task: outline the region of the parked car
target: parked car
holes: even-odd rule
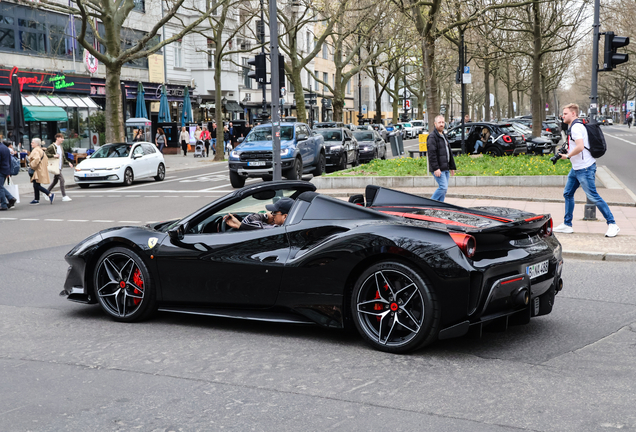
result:
[[[345,169],[349,163],[353,166],[359,165],[359,153],[357,141],[348,128],[323,128],[315,131],[323,137],[326,157],[326,168],[328,172],[332,171]]]
[[[551,139],[547,139],[542,137],[538,137],[534,136],[531,129],[521,123],[515,122],[510,122],[511,126],[519,133],[522,134],[527,146],[527,153],[532,154],[539,154],[537,155],[554,153],[556,146]]]
[[[562,139],[560,126],[556,122],[548,121],[544,121],[542,124],[542,137],[551,140],[556,146],[561,139]],[[533,125],[533,121],[532,118],[525,118],[528,116],[524,116],[524,117],[512,119],[504,120],[505,121],[521,123],[532,129]]]
[[[403,127],[404,131],[404,135],[403,138],[405,139],[409,139],[416,138],[417,136],[416,131],[413,127],[411,123],[407,122],[403,122],[405,123],[398,123]]]
[[[480,152],[494,156],[511,155],[521,154],[527,152],[527,146],[522,136],[508,123],[473,122],[466,125],[465,134],[466,148],[468,152],[472,153],[476,142],[485,131],[488,137]],[[447,136],[452,149],[461,149],[461,125],[450,130],[447,134]]]
[[[157,182],[165,179],[165,163],[163,155],[159,152],[154,144],[147,142],[138,142],[136,143],[112,143],[104,145],[77,165],[74,169],[74,181],[82,188],[88,188],[91,184],[108,183],[121,183],[126,186],[131,185],[134,180],[145,178],[154,178]]]
[[[603,116],[599,118],[599,123],[602,125],[606,126],[613,125],[613,118],[609,116]]]
[[[313,128],[313,129],[328,128],[341,128],[345,127],[349,128],[349,125],[346,125],[342,122],[337,122],[331,121],[333,122],[315,122]]]
[[[425,133],[427,129],[427,124],[422,120],[413,120],[410,122],[415,132],[415,137],[416,137],[420,134]]]
[[[389,141],[389,136],[390,132],[387,129],[383,124],[371,124],[372,128],[381,136],[384,141],[388,143]]]
[[[527,324],[539,316],[550,314],[563,286],[562,246],[553,234],[551,216],[495,206],[465,208],[369,184],[364,194],[351,197],[350,202],[317,193],[314,184],[298,180],[252,184],[218,199],[183,218],[146,225],[108,228],[81,241],[65,257],[68,267],[61,294],[74,303],[97,304],[105,315],[118,322],[132,323],[151,318],[158,311],[284,323],[316,324],[331,329],[355,328],[363,340],[374,349],[394,353],[408,353],[440,340],[480,333],[488,325],[501,330],[512,324]],[[294,200],[283,227],[238,232],[227,226],[226,217],[230,213],[240,219],[254,212],[263,212],[283,197]],[[68,307],[80,327],[82,319],[95,320],[94,312],[80,313],[80,305]],[[252,339],[259,333],[279,332],[269,325],[250,335]],[[142,332],[127,325],[121,331]],[[540,325],[549,331],[549,319]]]
[[[372,130],[370,131],[356,131],[352,133],[357,140],[359,148],[360,162],[368,162],[374,159],[380,158],[381,159],[386,159],[387,155],[386,143],[378,133],[376,130]]]
[[[281,161],[282,175],[290,180],[299,180],[304,173],[311,173],[315,176],[320,176],[325,172],[326,156],[322,135],[315,133],[304,123],[292,123],[282,122],[280,126]],[[253,128],[241,143],[230,153],[229,162],[229,175],[232,186],[236,188],[243,187],[247,178],[261,178],[265,180],[271,180],[273,175],[273,157],[272,124],[263,124]]]

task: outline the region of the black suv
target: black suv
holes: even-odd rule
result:
[[[328,172],[336,170],[344,170],[349,163],[353,166],[359,165],[359,154],[358,143],[356,139],[348,129],[344,127],[338,128],[319,128],[314,131],[323,137],[326,156],[326,168]]]
[[[509,123],[501,124],[486,122],[465,123],[465,133],[466,149],[468,153],[473,153],[474,148],[477,140],[482,140],[484,147],[480,149],[480,152],[494,156],[511,155],[521,154],[527,152],[527,146],[522,136]],[[447,136],[452,149],[461,149],[461,125],[448,131]],[[481,136],[487,136],[485,143]]]

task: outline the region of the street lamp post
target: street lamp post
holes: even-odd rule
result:
[[[408,118],[407,107],[407,103],[406,103],[408,96],[410,96],[408,93],[407,87],[406,72],[406,63],[404,66],[404,71],[403,80],[404,84],[403,99],[403,107],[402,122],[406,122]]]
[[[362,110],[362,99],[361,101],[362,94],[361,73],[361,69],[358,74],[358,100],[359,112],[357,116],[358,120],[358,124],[359,126],[362,122],[363,115]],[[359,65],[361,64],[361,47],[359,47],[358,51],[358,55]],[[361,36],[359,34],[358,37],[358,43],[360,43]]]
[[[264,0],[260,0],[261,12],[261,25],[259,30],[260,36],[260,41],[262,45],[261,49],[261,53],[265,54],[264,40],[265,34],[264,25]],[[267,118],[266,95],[266,84],[264,81],[261,85],[262,91],[262,108],[261,117],[264,122]]]

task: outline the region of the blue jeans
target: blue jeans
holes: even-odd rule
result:
[[[596,163],[587,168],[579,170],[572,169],[568,175],[567,181],[563,195],[565,199],[565,214],[564,221],[565,225],[572,226],[573,212],[575,204],[574,195],[580,185],[586,194],[588,199],[596,205],[606,220],[607,224],[614,224],[615,220],[606,202],[601,198],[596,189],[595,183]]]
[[[434,176],[435,179],[438,184],[438,188],[432,195],[431,199],[441,201],[443,202],[448,189],[450,175],[450,171],[441,171],[440,177]]]
[[[484,147],[483,142],[481,140],[477,140],[475,143],[474,150],[475,153],[477,153],[479,149]]]
[[[14,199],[14,197],[6,190],[4,186],[7,176],[4,176],[6,175],[0,173],[0,208],[7,208],[8,205],[8,201]]]

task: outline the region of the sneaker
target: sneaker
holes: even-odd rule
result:
[[[8,201],[8,206],[7,208],[9,209],[15,206],[15,204],[17,201],[18,200],[14,198]]]
[[[33,200],[28,204],[33,205],[37,205],[39,204],[39,200]]]
[[[68,202],[73,200],[71,198],[67,196],[63,196],[62,201],[64,202]]]
[[[605,237],[614,237],[619,233],[620,229],[617,225],[617,224],[613,223],[615,224],[610,224],[609,223],[607,232],[605,233]]]
[[[563,223],[552,230],[554,231],[552,232],[561,233],[573,233],[573,228]]]
[[[49,196],[50,202],[50,204],[53,204],[55,198],[55,194],[53,193],[52,192]]]
[[[8,211],[8,207],[0,207],[0,211]]]

